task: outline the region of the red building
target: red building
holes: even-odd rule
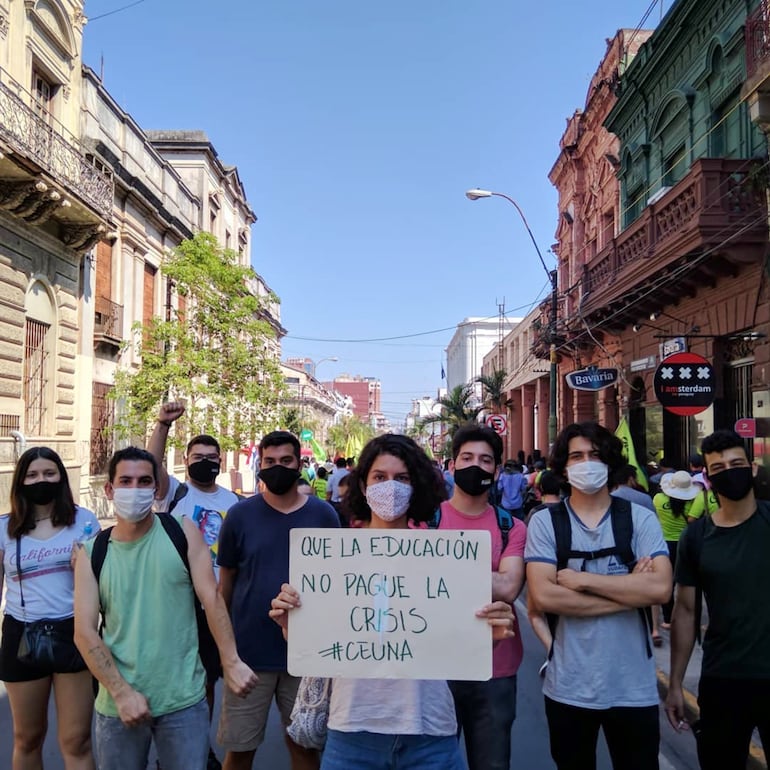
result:
[[[353,403],[353,413],[368,424],[375,425],[381,412],[381,382],[375,378],[356,376],[341,375],[331,382],[324,383],[325,387],[335,390],[345,396],[350,396]]]

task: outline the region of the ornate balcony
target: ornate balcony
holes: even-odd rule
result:
[[[754,160],[699,159],[694,163],[689,173],[660,199],[646,208],[641,215],[583,268],[581,315],[593,323],[604,323],[609,328],[622,328],[635,322],[653,292],[657,304],[676,303],[685,295],[694,295],[697,287],[720,276],[734,273],[737,265],[762,259],[768,244],[766,197],[767,179],[762,164]]]
[[[113,181],[112,176],[88,161],[76,138],[44,111],[36,107],[34,98],[0,69],[0,206],[31,224],[40,224],[52,218],[63,226],[62,240],[77,251],[93,246],[94,236],[100,236],[111,213],[113,202]]]
[[[744,31],[746,50],[746,63],[747,79],[751,79],[770,59],[770,20],[765,3],[761,3],[754,12],[747,17]]]
[[[123,340],[122,332],[123,328],[123,306],[102,297],[97,297],[95,304],[94,333],[94,342],[95,346],[103,345],[117,352]]]

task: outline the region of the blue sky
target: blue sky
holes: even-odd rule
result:
[[[235,0],[214,4],[200,0],[145,0],[119,13],[95,18],[128,4],[129,0],[87,0],[83,60],[98,72],[103,58],[105,86],[145,129],[205,129],[224,163],[237,165],[258,221],[253,228],[252,259],[255,268],[281,298],[285,356],[339,357],[318,367],[320,380],[342,372],[374,376],[382,381],[383,410],[394,423],[402,420],[414,397],[436,394],[444,351],[458,322],[467,316],[495,317],[504,298],[508,315],[523,316],[547,291],[547,278],[515,209],[502,199],[467,201],[464,191],[476,186],[508,193],[520,204],[549,267],[557,220],[556,195],[547,178],[568,116],[584,105],[588,84],[617,28],[636,28],[651,0],[597,0],[544,2],[437,0]],[[662,16],[659,3],[644,26],[654,27]],[[383,342],[343,342],[397,337]],[[660,0],[666,12],[673,0]]]

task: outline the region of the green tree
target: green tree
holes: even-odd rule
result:
[[[441,408],[440,413],[427,416],[418,422],[419,426],[422,427],[436,423],[443,423],[446,427],[450,439],[462,424],[475,421],[482,410],[482,407],[473,405],[474,395],[473,386],[470,382],[463,385],[455,386],[449,393],[439,398],[437,402]]]
[[[507,373],[505,369],[494,370],[490,375],[481,375],[474,380],[482,385],[484,395],[483,400],[484,408],[493,413],[504,413],[510,404],[510,399],[506,397],[505,388],[505,384],[507,377]]]
[[[138,369],[117,372],[113,395],[123,409],[115,431],[121,437],[134,437],[143,440],[160,404],[170,398],[186,401],[187,424],[195,431],[215,434],[225,450],[237,449],[277,425],[279,403],[285,391],[278,357],[272,344],[276,332],[266,319],[266,302],[278,302],[277,296],[259,297],[252,289],[258,277],[251,267],[240,266],[236,252],[221,248],[212,234],[202,232],[183,242],[163,260],[161,271],[179,297],[178,308],[167,307],[165,318],[153,317],[148,324],[135,323],[133,339],[125,344],[140,356],[141,364]],[[180,446],[186,439],[175,431],[169,443]]]

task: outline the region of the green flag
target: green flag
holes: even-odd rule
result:
[[[623,444],[623,453],[629,464],[636,468],[636,477],[637,481],[645,490],[649,489],[647,478],[645,474],[639,465],[636,457],[633,443],[628,424],[625,418],[622,418],[615,432],[615,436],[620,439]]]
[[[310,438],[309,442],[314,458],[317,462],[322,463],[326,461],[326,453],[324,450],[315,438]]]

